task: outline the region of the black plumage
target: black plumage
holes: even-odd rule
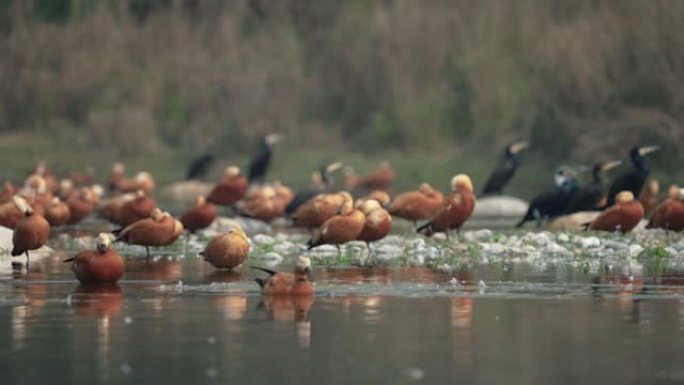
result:
[[[636,146],[631,149],[630,153],[630,157],[633,167],[628,171],[616,178],[611,185],[608,195],[606,207],[610,207],[614,205],[615,201],[615,196],[622,191],[628,191],[632,192],[634,196],[638,198],[649,174],[650,168],[644,156],[659,149],[659,146]]]
[[[566,209],[570,199],[579,188],[573,171],[566,169],[561,169],[555,173],[556,186],[536,196],[531,202],[525,215],[515,227],[520,227],[530,220],[536,220],[539,227],[542,221],[554,218],[563,214]]]
[[[605,173],[611,169],[616,167],[622,163],[619,161],[613,161],[609,162],[602,162],[594,164],[592,168],[592,181],[585,186],[577,190],[572,196],[565,213],[570,214],[582,211],[591,211],[600,209],[601,202],[606,194],[607,186],[605,180]]]
[[[255,157],[250,162],[248,173],[248,179],[249,183],[263,183],[271,163],[272,155],[272,144],[278,140],[278,137],[275,133],[261,138],[258,151]]]
[[[190,164],[188,168],[186,176],[186,180],[196,180],[205,177],[208,172],[215,161],[215,155],[210,153],[206,153],[193,159]]]
[[[481,196],[490,195],[500,195],[502,192],[504,187],[508,184],[515,173],[518,167],[519,162],[517,154],[528,146],[525,142],[517,142],[506,147],[502,161],[499,165],[490,175],[487,180],[481,193]]]

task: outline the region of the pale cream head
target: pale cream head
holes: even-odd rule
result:
[[[164,217],[164,213],[158,208],[154,208],[156,209],[153,209],[149,217],[156,221],[160,221]]]
[[[125,166],[122,164],[124,163],[116,162],[112,164],[112,173],[117,174],[123,174],[125,169]]]
[[[634,200],[634,196],[632,192],[628,191],[623,191],[619,193],[618,193],[615,199],[616,204],[620,204],[629,202]]]
[[[382,209],[382,208],[379,202],[375,200],[371,199],[365,201],[361,204],[360,209],[365,215],[368,215],[374,211]]]
[[[679,200],[684,201],[684,188],[680,188],[678,189],[677,198]]]
[[[109,234],[107,233],[100,233],[97,238],[96,243],[96,247],[99,252],[103,253],[110,249],[111,245],[111,238]]]
[[[295,267],[297,271],[306,271],[306,270],[311,268],[311,262],[309,258],[304,256],[299,256],[296,261],[295,263]]]
[[[13,198],[13,202],[15,206],[18,210],[26,215],[30,215],[33,211],[29,204],[28,203],[25,199],[17,195],[16,194]]]
[[[458,174],[452,178],[451,187],[452,191],[459,191],[464,190],[473,191],[473,187],[472,182],[469,176],[465,174]]]
[[[232,166],[228,166],[225,170],[225,175],[231,177],[237,176],[240,174],[240,170],[237,166],[231,165]]]

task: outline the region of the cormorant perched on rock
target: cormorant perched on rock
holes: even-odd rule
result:
[[[610,207],[614,205],[615,201],[615,196],[622,191],[630,191],[634,196],[638,198],[650,171],[649,166],[644,156],[660,149],[660,146],[634,146],[630,152],[630,158],[633,165],[632,169],[623,174],[614,180],[611,186],[608,194],[606,207]]]
[[[271,162],[272,152],[271,146],[281,139],[279,134],[271,134],[261,138],[257,155],[252,160],[249,166],[248,179],[249,183],[263,183],[267,172]]]
[[[287,216],[295,212],[297,208],[319,194],[332,192],[333,185],[332,184],[331,174],[342,167],[342,162],[336,162],[323,166],[315,172],[312,178],[312,184],[307,188],[298,192],[293,199],[287,206],[285,212]]]
[[[503,189],[508,183],[513,176],[518,166],[518,159],[517,154],[528,147],[528,142],[521,141],[512,144],[506,147],[502,163],[490,175],[480,195],[482,196],[489,195],[500,195]]]
[[[571,197],[578,189],[575,171],[566,167],[560,167],[554,175],[555,187],[540,194],[533,199],[530,204],[527,212],[524,217],[515,227],[520,227],[529,220],[537,220],[537,226],[541,225],[542,220],[554,218],[564,213]]]
[[[617,159],[616,161],[602,162],[596,163],[592,168],[592,176],[593,180],[586,186],[578,190],[571,198],[565,213],[570,214],[582,211],[594,211],[600,209],[606,194],[606,185],[604,177],[606,172],[619,166],[623,163]]]
[[[190,164],[186,176],[186,180],[195,180],[203,178],[208,172],[213,164],[215,160],[215,155],[210,153],[206,153],[193,159]]]

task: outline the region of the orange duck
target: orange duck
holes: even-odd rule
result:
[[[350,201],[353,199],[348,192],[344,191],[343,192],[330,194],[320,194],[311,199],[299,207],[292,216],[293,226],[297,227],[316,228],[321,226],[329,219],[338,213],[343,203],[348,200]]]
[[[189,209],[181,216],[180,220],[184,227],[191,233],[204,229],[210,226],[217,216],[217,208],[214,204],[207,202],[203,196],[198,196],[195,206]]]
[[[62,226],[68,223],[70,218],[70,210],[68,205],[57,197],[53,197],[53,199],[51,203],[45,207],[45,218],[52,227]]]
[[[124,227],[144,218],[148,218],[156,206],[156,202],[151,198],[142,190],[138,190],[133,199],[124,202],[121,206],[116,215],[116,219],[115,223]]]
[[[48,170],[44,162],[40,162],[37,166],[33,172],[27,177],[26,184],[27,184],[28,180],[34,177],[39,177],[45,181],[45,189],[51,193],[54,193],[57,189],[58,186],[56,178],[52,172]]]
[[[240,174],[240,169],[235,166],[230,166],[226,169],[224,178],[214,186],[207,197],[207,201],[214,204],[224,206],[231,206],[243,198],[247,192],[248,186],[248,182],[246,177]]]
[[[125,203],[131,200],[135,199],[135,194],[129,193],[114,196],[110,198],[100,201],[97,206],[97,212],[99,216],[115,224],[118,220],[118,214],[121,209]]]
[[[314,289],[311,283],[312,276],[310,259],[303,256],[299,256],[295,264],[294,273],[289,273],[279,272],[259,267],[252,267],[267,273],[271,276],[264,278],[257,278],[255,279],[261,288],[262,294],[267,295],[296,295],[309,296],[314,294]]]
[[[124,262],[122,258],[116,251],[111,248],[111,239],[109,235],[105,233],[100,233],[98,237],[95,250],[86,250],[79,253],[72,258],[64,260],[64,262],[72,262],[71,269],[79,281],[83,284],[110,283],[115,283],[122,275],[124,271]]]
[[[352,168],[347,168],[346,184],[347,189],[362,188],[389,191],[394,180],[395,174],[388,161],[382,161],[376,170],[365,176],[360,177],[355,175]]]
[[[631,231],[635,227],[636,227],[644,216],[644,209],[641,203],[635,199],[633,194],[629,191],[622,191],[615,197],[615,204],[604,211],[589,225],[589,230],[599,230],[612,232],[617,231],[624,233]]]
[[[137,174],[133,180],[124,179],[119,186],[120,191],[125,193],[128,192],[135,192],[139,190],[143,190],[144,192],[149,194],[154,190],[155,186],[155,182],[152,176],[149,172],[143,171]]]
[[[417,191],[412,191],[401,194],[396,197],[389,206],[388,211],[392,216],[399,217],[413,222],[415,228],[416,222],[429,219],[435,216],[442,205],[444,201],[444,197],[442,193],[436,190],[428,183],[423,183]]]
[[[40,205],[44,207],[50,204],[52,200],[53,196],[52,191],[47,188],[46,180],[42,177],[34,174],[26,179],[25,183],[25,187],[18,193],[21,195],[30,198],[32,202]]]
[[[639,196],[639,200],[642,205],[644,209],[645,214],[650,213],[654,209],[657,204],[658,200],[658,196],[660,189],[660,185],[656,179],[650,179],[644,186],[641,191]]]
[[[244,201],[240,202],[239,211],[244,215],[248,217],[268,222],[280,217],[284,214],[286,203],[278,197],[275,189],[271,186],[266,186],[255,188],[246,195]]]
[[[77,224],[89,215],[94,209],[96,199],[91,191],[86,188],[82,188],[78,194],[74,195],[66,201],[67,206],[69,207],[70,213],[68,224]]]
[[[29,251],[38,249],[45,245],[49,237],[50,227],[49,223],[41,216],[34,214],[33,210],[26,201],[26,200],[16,195],[13,199],[17,209],[24,214],[24,218],[18,221],[14,227],[13,238],[13,248],[11,252],[11,256],[18,256],[25,253],[27,260],[27,271],[29,260]]]
[[[473,193],[473,186],[470,177],[464,174],[459,174],[452,178],[451,186],[452,192],[440,208],[433,219],[426,224],[418,228],[416,232],[421,232],[425,231],[425,235],[429,236],[436,232],[445,232],[448,238],[450,229],[459,229],[462,225],[471,215],[475,206],[475,197]]]
[[[320,245],[327,244],[336,245],[341,255],[340,245],[356,239],[364,228],[365,220],[365,215],[360,210],[353,208],[353,201],[350,199],[345,199],[340,209],[340,214],[332,217],[325,222],[313,235],[307,244],[309,250]]]
[[[233,225],[227,233],[218,235],[211,240],[200,254],[207,261],[216,268],[231,270],[244,262],[249,254],[250,248],[249,242],[247,236],[241,227],[237,225]]]
[[[392,219],[389,213],[381,207],[381,206],[376,200],[367,200],[361,204],[359,208],[365,216],[365,223],[361,232],[355,239],[366,242],[370,257],[372,253],[370,242],[375,242],[387,236],[390,232]]]
[[[684,230],[684,189],[677,188],[677,195],[673,197],[672,195],[672,191],[668,190],[668,198],[666,199],[656,207],[650,220],[646,228],[660,228],[679,232],[680,231]]]
[[[0,226],[7,227],[5,228],[13,229],[20,220],[24,218],[24,215],[13,201],[9,201],[0,205]]]
[[[382,207],[386,207],[390,203],[391,199],[390,195],[385,191],[381,190],[375,190],[370,193],[364,196],[357,199],[355,205],[358,209],[364,202],[370,200],[374,200],[378,202]]]
[[[121,230],[114,242],[121,241],[132,245],[145,246],[148,260],[150,257],[149,246],[167,246],[171,244],[175,241],[178,227],[175,220],[168,213],[164,213],[156,207],[152,212],[149,218],[142,219]]]

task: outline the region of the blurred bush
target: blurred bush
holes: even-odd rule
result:
[[[0,132],[27,131],[79,146],[105,146],[119,154],[170,147],[198,151],[213,145],[225,151],[246,151],[245,141],[270,132],[285,132],[292,144],[329,146],[341,144],[367,151],[382,145],[415,150],[467,146],[490,148],[520,138],[531,138],[538,153],[551,159],[592,159],[625,152],[624,148],[638,142],[664,143],[669,159],[683,160],[684,130],[681,125],[684,109],[684,2],[673,0],[575,1],[551,0],[484,1],[334,0],[127,0],[0,0]]]

